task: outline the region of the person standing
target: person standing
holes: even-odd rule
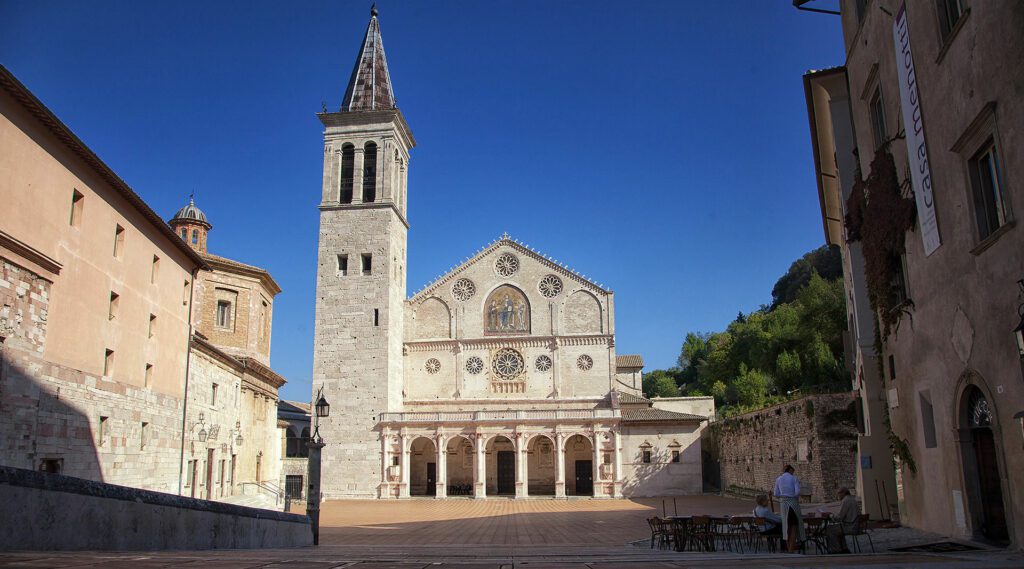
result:
[[[806,538],[799,501],[800,493],[800,481],[794,474],[794,468],[790,465],[786,465],[782,474],[776,479],[773,493],[775,497],[779,499],[782,522],[782,533],[786,540],[786,550],[791,553],[796,551],[797,540],[802,543]]]
[[[838,497],[840,501],[840,508],[838,514],[834,519],[834,523],[827,528],[828,549],[830,553],[850,553],[844,536],[856,532],[857,519],[859,515],[859,506],[857,501],[846,487],[838,489]]]

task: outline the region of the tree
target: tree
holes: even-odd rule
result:
[[[811,278],[812,274],[817,273],[824,279],[830,281],[841,280],[843,276],[842,261],[838,246],[823,246],[804,255],[799,259],[793,262],[786,274],[779,278],[772,290],[772,309],[783,303],[793,302],[802,288],[807,285]]]
[[[765,373],[755,369],[748,369],[743,365],[740,374],[733,383],[733,388],[735,391],[738,404],[743,407],[759,407],[763,406],[768,396],[769,378]]]
[[[642,382],[643,392],[645,397],[675,397],[679,396],[679,391],[675,379],[672,374],[663,370],[656,370],[652,372],[644,374]]]

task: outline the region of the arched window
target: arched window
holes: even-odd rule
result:
[[[286,433],[286,457],[290,458],[299,456],[300,448],[300,441],[294,428],[288,426]]]
[[[310,440],[310,429],[306,426],[302,431],[301,436],[301,440],[299,452],[299,456],[304,458],[308,457],[308,443]]]
[[[377,145],[371,141],[365,144],[364,153],[363,186],[362,202],[366,203],[371,203],[375,201],[376,193],[377,153]]]
[[[353,197],[354,164],[354,146],[350,144],[345,144],[342,149],[341,160],[341,173],[340,202],[344,204],[348,204],[352,203]]]
[[[187,230],[186,228],[182,228],[181,231],[181,237],[183,240],[187,240]]]
[[[193,244],[197,244],[198,242],[198,238],[199,234],[197,229],[193,229],[192,234],[191,243]]]

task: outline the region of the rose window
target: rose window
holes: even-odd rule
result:
[[[516,257],[508,253],[504,253],[498,257],[495,263],[495,271],[502,277],[510,277],[519,269],[519,263]]]
[[[538,356],[535,362],[535,366],[537,370],[542,372],[550,370],[552,366],[552,361],[550,357],[546,355]]]
[[[436,374],[441,368],[441,364],[437,358],[431,358],[426,361],[425,366],[426,371],[431,374]]]
[[[474,375],[479,374],[483,369],[484,365],[482,359],[478,357],[474,356],[467,359],[465,367],[466,371]]]
[[[515,350],[508,348],[503,348],[496,353],[493,358],[492,365],[493,370],[498,377],[502,379],[513,379],[523,371],[524,367],[524,360],[521,354]]]
[[[452,295],[459,301],[464,302],[470,299],[475,293],[475,284],[470,279],[464,278],[459,278],[454,284],[452,288]]]
[[[593,359],[588,355],[582,355],[578,357],[576,364],[578,368],[583,371],[587,371],[591,369],[593,365]]]
[[[563,289],[563,284],[560,278],[554,275],[547,275],[542,279],[538,285],[538,288],[542,295],[547,298],[555,298]]]

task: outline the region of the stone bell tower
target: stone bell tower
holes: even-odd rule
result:
[[[401,411],[403,371],[403,305],[406,295],[407,206],[406,189],[409,150],[416,144],[400,110],[396,106],[376,12],[374,8],[339,111],[318,114],[324,126],[324,161],[318,254],[313,381],[314,395],[321,384],[332,409],[329,417],[320,421],[320,432],[326,444],[322,456],[322,497],[375,497],[381,474],[381,445],[375,428],[380,412]]]

